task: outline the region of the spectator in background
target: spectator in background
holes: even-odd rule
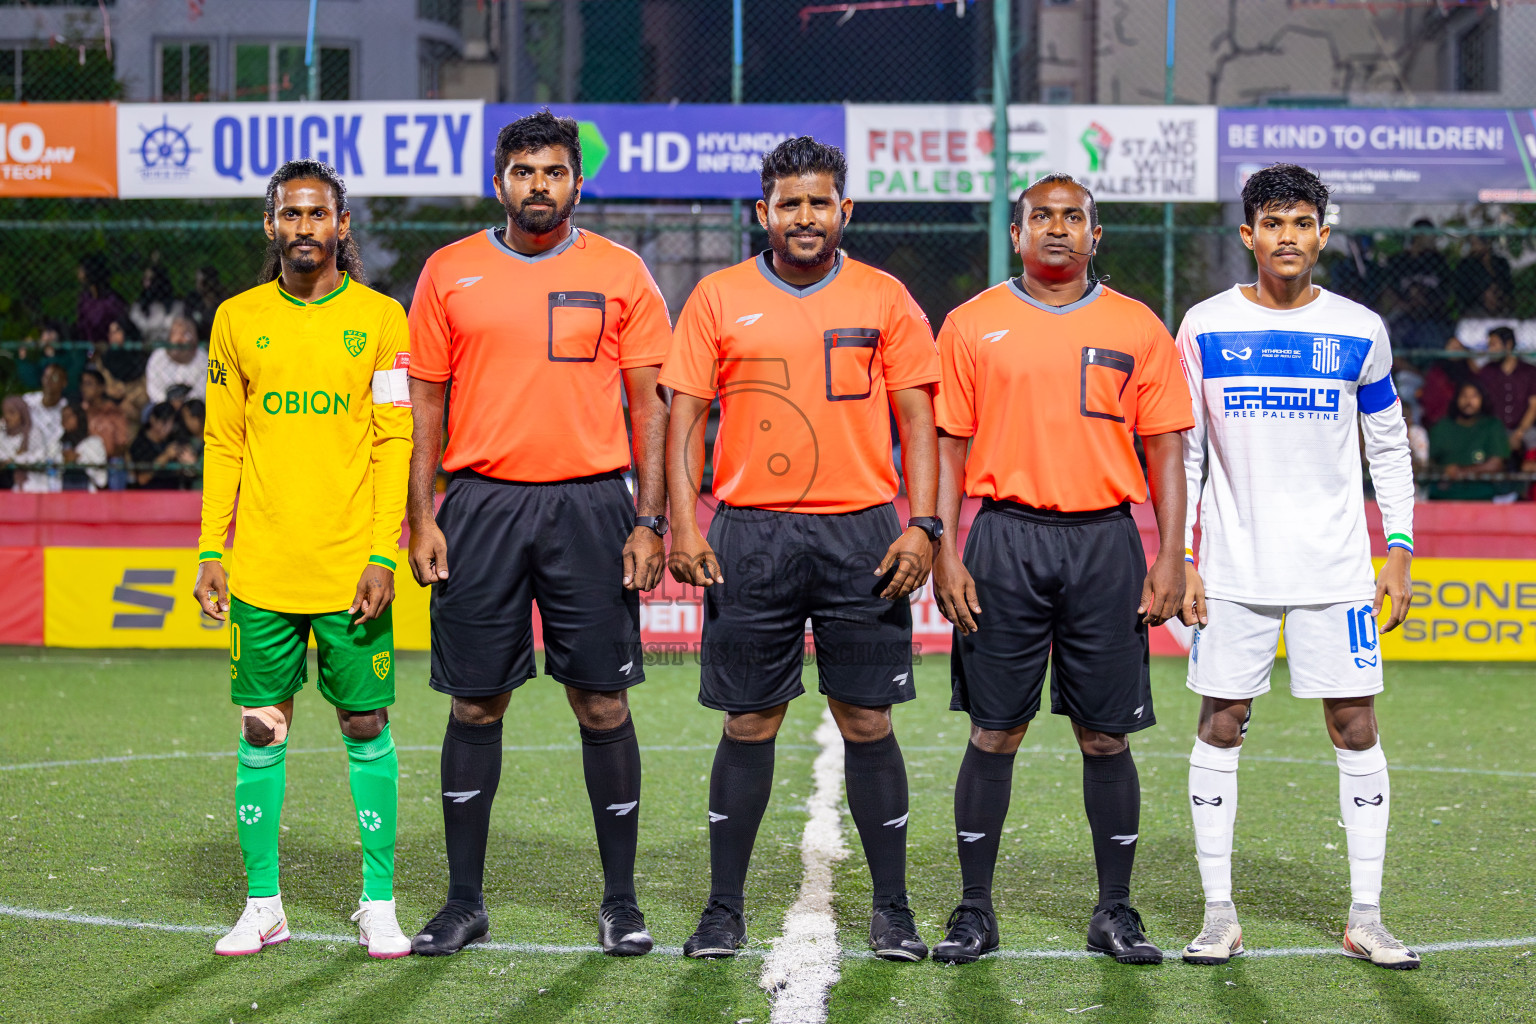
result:
[[[54,321],[46,320],[36,334],[35,348],[30,335],[16,351],[17,379],[23,389],[28,391],[37,390],[41,385],[41,379],[44,368],[51,363],[63,365],[70,380],[76,380],[86,363],[86,351],[81,348],[64,348],[61,344],[61,327]]]
[[[140,489],[182,489],[184,478],[179,468],[171,468],[175,465],[195,462],[195,458],[187,445],[176,438],[177,414],[168,403],[161,403],[151,407],[146,421],[130,448],[129,457],[132,464],[130,472],[131,486]]]
[[[47,445],[56,445],[63,432],[61,417],[65,403],[63,398],[69,382],[65,368],[58,364],[49,364],[42,370],[41,389],[25,394],[24,399],[30,412],[33,427],[40,433]]]
[[[211,265],[204,265],[196,271],[194,290],[184,302],[186,314],[193,319],[203,334],[210,331],[218,307],[227,297],[221,283],[218,269]]]
[[[121,320],[127,316],[127,307],[123,299],[111,287],[105,259],[101,254],[87,254],[80,263],[76,274],[82,288],[77,305],[76,339],[94,342],[107,341],[108,325],[114,320]]]
[[[1417,403],[1420,413],[1420,421],[1426,429],[1431,428],[1448,413],[1461,385],[1475,380],[1474,366],[1469,358],[1446,358],[1437,360],[1425,372]],[[1466,346],[1455,336],[1444,342],[1444,349],[1449,352],[1468,352]]]
[[[1404,283],[1396,310],[1386,319],[1392,346],[1397,352],[1442,348],[1446,340],[1456,334],[1455,326],[1447,314],[1443,295],[1423,280],[1411,279]],[[1399,367],[1404,363],[1412,365],[1410,360],[1399,360]]]
[[[112,320],[108,326],[107,347],[98,356],[94,367],[102,373],[108,397],[119,403],[130,423],[138,423],[140,411],[147,402],[145,375],[148,353],[140,347],[137,329],[127,317]]]
[[[20,467],[42,462],[46,451],[46,443],[33,424],[29,406],[20,396],[7,396],[0,405],[0,410],[3,414],[3,426],[0,430],[0,481],[6,489],[23,490],[31,473],[23,468],[8,468],[15,464]]]
[[[1475,307],[1457,323],[1455,334],[1469,350],[1482,350],[1490,332],[1497,327],[1510,325],[1516,322],[1511,294],[1502,284],[1493,283],[1488,285],[1479,304]]]
[[[1496,295],[1508,296],[1513,293],[1511,267],[1508,260],[1495,252],[1490,238],[1482,235],[1473,235],[1467,238],[1467,249],[1452,273],[1452,287],[1463,317],[1491,317],[1508,315],[1508,311],[1487,304],[1490,299],[1497,303]]]
[[[103,440],[91,432],[86,415],[78,403],[67,402],[61,414],[64,430],[60,440],[59,461],[65,466],[59,479],[61,489],[67,491],[94,491],[107,487],[107,452]]]
[[[188,398],[179,410],[180,437],[198,465],[184,471],[189,488],[200,491],[202,484],[202,470],[201,466],[204,450],[204,426],[206,415],[206,408],[203,400],[195,398]]]
[[[199,345],[196,325],[189,317],[178,315],[171,323],[168,333],[168,347],[154,350],[149,357],[145,373],[147,399],[155,405],[167,401],[169,388],[179,384],[188,386],[191,396],[203,398],[206,392],[208,355],[206,348]]]
[[[1517,353],[1514,330],[1507,326],[1499,326],[1489,332],[1487,346],[1490,359],[1477,373],[1476,379],[1487,399],[1489,413],[1503,424],[1509,434],[1508,438],[1510,450],[1517,453],[1536,447],[1536,432],[1532,429],[1536,422],[1536,367],[1521,359]]]
[[[1375,257],[1374,240],[1370,235],[1354,234],[1343,237],[1343,255],[1329,263],[1329,287],[1335,292],[1371,308],[1375,308],[1384,284],[1382,268]],[[1331,237],[1337,239],[1341,237],[1337,232]]]
[[[168,276],[158,264],[153,263],[143,271],[143,286],[140,296],[128,310],[128,314],[144,340],[151,343],[166,341],[170,334],[173,322],[176,318],[184,316],[184,304],[176,299]]]
[[[1486,412],[1486,402],[1479,386],[1474,382],[1466,382],[1457,389],[1453,413],[1441,419],[1430,431],[1430,462],[1445,475],[1429,487],[1429,497],[1433,499],[1468,500],[1487,500],[1514,493],[1516,486],[1487,479],[1489,475],[1504,472],[1509,454],[1508,436],[1502,424]]]
[[[90,433],[102,439],[108,458],[120,457],[126,453],[131,434],[127,418],[120,405],[106,394],[104,377],[100,371],[87,369],[81,374],[81,407],[87,418]]]

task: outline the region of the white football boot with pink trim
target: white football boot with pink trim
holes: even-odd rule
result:
[[[215,954],[227,956],[247,955],[259,952],[265,947],[290,941],[290,935],[280,895],[268,897],[250,897],[241,916],[231,931],[216,942]]]

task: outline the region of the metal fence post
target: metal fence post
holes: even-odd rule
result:
[[[1010,268],[1009,205],[1009,128],[1008,119],[1011,0],[994,0],[993,97],[994,120],[993,125],[993,189],[990,202],[988,268],[988,284],[997,284],[1008,278]]]
[[[1163,214],[1163,320],[1170,331],[1174,331],[1174,279],[1175,269],[1174,203],[1164,203]],[[1174,68],[1176,32],[1177,0],[1166,0],[1167,23],[1166,30],[1164,102],[1171,105],[1174,101]]]

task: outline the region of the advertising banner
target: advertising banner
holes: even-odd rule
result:
[[[44,550],[44,645],[81,648],[224,648],[229,644],[228,625],[204,615],[191,593],[198,573],[197,552],[190,548],[77,548],[51,547]],[[397,574],[396,598],[392,606],[396,645],[398,650],[429,650],[428,612],[430,591],[417,586],[410,577],[406,552],[401,551],[397,560],[404,573]],[[238,558],[232,554],[225,559],[227,572],[233,579],[238,573]]]
[[[1346,202],[1536,202],[1536,130],[1530,110],[1479,109],[1223,109],[1219,116],[1219,190],[1222,201],[1239,200],[1242,186],[1254,171],[1277,162],[1298,163],[1316,172],[1332,187],[1335,200]]]
[[[190,593],[197,574],[196,551],[190,548],[51,548],[43,549],[43,643],[49,646],[96,648],[221,648],[228,644],[227,626],[204,616]],[[1415,603],[1409,620],[1390,634],[1360,633],[1357,657],[1393,660],[1536,661],[1536,560],[1504,559],[1416,558],[1413,565]],[[641,603],[642,632],[648,663],[695,664],[703,620],[702,593],[695,587],[678,585],[667,576]],[[393,616],[398,650],[429,650],[429,591],[414,584],[409,575],[406,552],[400,552]],[[948,654],[952,637],[951,625],[939,613],[929,584],[912,595],[914,653]],[[1187,649],[1188,638],[1178,639],[1184,630],[1154,630],[1153,653],[1176,655]],[[238,573],[238,559],[232,554],[226,558],[231,577]]]
[[[482,103],[473,100],[384,102],[119,104],[117,108],[117,177],[120,196],[127,198],[251,197],[263,195],[268,177],[288,159],[313,158],[333,165],[345,180],[351,194],[359,196],[477,196],[483,192]]]
[[[109,197],[117,194],[116,127],[114,108],[111,103],[30,103],[26,104],[0,104],[0,198],[33,197]]]
[[[760,171],[762,156],[786,139],[806,134],[841,148],[844,140],[844,114],[840,105],[773,105],[557,104],[549,108],[556,114],[574,118],[580,123],[585,196],[597,198],[752,199],[761,198]],[[484,195],[492,195],[490,180],[497,134],[505,124],[543,108],[525,104],[490,104],[485,107],[484,128],[485,168]]]
[[[1014,198],[1029,183],[1052,171],[1065,171],[1085,182],[1100,202],[1202,202],[1215,200],[1216,108],[1196,106],[1015,106],[1008,107],[1009,196]],[[850,172],[849,195],[858,200],[983,202],[992,196],[994,142],[991,107],[980,105],[849,105],[846,109]]]

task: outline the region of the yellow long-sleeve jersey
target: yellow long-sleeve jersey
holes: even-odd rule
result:
[[[238,494],[240,498],[229,587],[242,601],[271,611],[326,614],[348,608],[367,562],[394,569],[407,491],[412,428],[407,379],[409,353],[407,319],[400,303],[343,275],[338,288],[310,304],[292,297],[274,280],[222,302],[216,314],[209,349],[200,560],[220,559]]]

